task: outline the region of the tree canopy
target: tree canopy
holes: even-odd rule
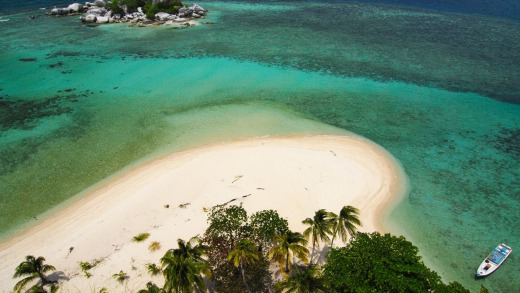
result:
[[[324,267],[324,278],[329,285],[331,292],[427,292],[431,291],[440,292],[470,292],[455,282],[448,285],[443,283],[438,275],[425,266],[418,254],[418,248],[402,236],[398,237],[388,234],[382,235],[376,232],[371,234],[359,233],[346,247],[338,248],[332,248],[328,253],[328,260]]]
[[[233,205],[226,207],[217,207],[210,210],[208,217],[209,226],[204,235],[204,242],[207,247],[207,257],[216,291],[221,292],[248,292],[247,286],[251,292],[268,292],[272,282],[267,255],[267,251],[262,251],[262,247],[270,236],[277,231],[287,229],[287,221],[281,218],[276,211],[261,211],[249,218],[246,211],[240,206]],[[253,262],[243,262],[238,268],[227,259],[231,252],[238,253],[237,247],[247,239],[250,245],[259,252],[258,259]]]

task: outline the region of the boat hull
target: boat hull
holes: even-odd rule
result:
[[[488,276],[499,268],[507,258],[512,251],[511,247],[504,244],[500,244],[486,257],[477,270],[476,274],[476,278],[482,278]]]

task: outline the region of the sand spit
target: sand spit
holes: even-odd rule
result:
[[[381,230],[381,222],[389,204],[396,202],[406,191],[406,179],[400,166],[384,149],[365,139],[355,136],[299,136],[295,137],[266,137],[226,143],[166,155],[141,164],[91,189],[78,200],[59,211],[41,223],[0,243],[0,258],[2,262],[0,269],[0,292],[9,292],[17,281],[11,278],[15,268],[27,255],[42,256],[69,280],[61,284],[62,292],[97,292],[104,287],[111,292],[134,292],[145,287],[146,282],[151,280],[161,286],[161,277],[151,277],[146,270],[145,263],[157,263],[167,249],[174,248],[177,238],[187,239],[203,232],[206,227],[206,209],[225,203],[241,205],[251,214],[259,210],[274,209],[287,218],[291,229],[302,232],[304,228],[300,222],[321,208],[336,212],[344,205],[352,205],[360,209],[365,231]],[[85,277],[79,266],[81,261],[98,262],[89,278]],[[111,276],[122,270],[130,276],[122,286]],[[132,242],[133,237],[145,231],[151,236],[143,243]],[[153,241],[159,242],[162,248],[152,253],[148,248]]]

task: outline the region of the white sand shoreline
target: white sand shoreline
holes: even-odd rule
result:
[[[88,292],[105,287],[111,292],[125,290],[132,292],[142,289],[149,280],[162,284],[160,277],[149,277],[143,264],[157,263],[167,249],[174,248],[177,238],[187,239],[203,232],[206,227],[206,215],[202,210],[235,199],[232,204],[242,204],[249,214],[266,209],[274,209],[287,219],[292,230],[303,232],[301,221],[321,208],[336,212],[344,205],[352,205],[360,209],[364,226],[361,231],[382,231],[384,217],[406,192],[407,180],[399,164],[391,155],[378,145],[358,136],[324,136],[266,137],[224,143],[166,155],[141,164],[88,190],[88,194],[65,207],[35,226],[30,227],[0,243],[0,257],[4,265],[0,268],[0,292],[9,292],[17,281],[11,278],[15,268],[27,255],[42,256],[70,279],[61,285],[63,292]],[[79,261],[102,260],[91,272],[93,276],[87,280],[80,271]],[[110,277],[121,270],[127,272],[130,277],[125,288]],[[132,237],[143,232],[151,233],[150,238],[143,243],[131,242]],[[147,247],[152,241],[159,241],[162,247],[158,252],[150,252]],[[184,209],[178,205],[189,203]]]

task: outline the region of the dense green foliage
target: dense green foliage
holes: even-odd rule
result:
[[[207,247],[208,262],[210,266],[216,291],[221,292],[267,292],[272,283],[271,275],[269,271],[269,262],[267,258],[267,250],[262,250],[262,245],[270,245],[265,243],[268,237],[273,233],[287,229],[287,222],[274,211],[264,211],[254,214],[250,219],[243,207],[235,206],[217,207],[209,211],[208,220],[209,225],[204,236],[204,242]],[[244,261],[235,266],[238,254],[244,252],[246,245],[251,256],[253,247],[257,254],[252,261]],[[233,262],[229,261],[230,254]],[[243,246],[240,253],[239,246]]]
[[[345,248],[332,248],[328,253],[328,260],[324,267],[324,277],[329,285],[332,292],[427,292],[433,290],[437,292],[469,292],[456,282],[449,285],[443,284],[439,276],[425,266],[418,255],[418,248],[401,236],[397,237],[388,234],[382,235],[376,232],[371,234],[359,233]]]
[[[153,4],[152,0],[113,0],[105,5],[115,14],[120,14],[136,12],[138,7],[142,7],[145,14],[147,18],[151,19],[155,19],[155,14],[159,12],[165,12],[171,14],[177,13],[179,9],[183,4],[181,0],[167,0],[160,2],[156,4]]]
[[[136,12],[138,7],[143,7],[149,1],[151,2],[151,0],[123,0],[119,0],[119,3],[121,6],[126,5],[128,13],[129,12]]]
[[[275,288],[276,292],[291,292],[295,293],[326,292],[328,291],[323,279],[322,274],[320,268],[315,265],[310,265],[308,266],[295,266],[294,270],[292,274],[286,276],[283,281],[276,283]]]
[[[259,260],[259,250],[254,242],[249,239],[241,239],[229,253],[227,257],[227,260],[233,263],[235,267],[240,267],[242,277],[244,284],[248,292],[251,293],[251,291],[247,283],[245,276],[244,268],[244,264],[248,263],[252,264]]]
[[[146,289],[142,289],[137,292],[138,293],[160,293],[164,292],[163,290],[153,283],[152,282],[148,282],[146,285]]]
[[[178,11],[183,5],[183,3],[179,0],[165,0],[167,1],[160,2],[156,4],[153,4],[152,1],[148,1],[143,7],[143,11],[146,13],[146,17],[149,19],[154,19],[156,14],[159,12],[165,12],[170,14],[174,14],[178,12]]]
[[[211,237],[223,238],[228,241],[228,250],[232,247],[234,242],[239,239],[246,237],[246,230],[248,230],[247,223],[248,218],[247,213],[242,207],[234,206],[235,205],[228,207],[218,207],[211,210],[208,216],[208,220],[209,226],[206,231],[205,235]]]
[[[272,260],[277,262],[280,267],[280,271],[285,271],[285,273],[289,273],[292,267],[292,262],[293,258],[297,258],[304,263],[308,263],[308,259],[309,251],[306,246],[308,242],[307,240],[301,233],[288,230],[284,233],[278,234],[273,237],[273,247],[270,249],[269,254]]]
[[[112,0],[112,1],[107,3],[106,6],[111,10],[113,14],[124,14],[124,10],[121,3],[120,2],[124,0]]]
[[[193,238],[187,243],[183,240],[178,238],[178,249],[169,249],[161,259],[165,281],[163,288],[164,292],[184,292],[205,291],[205,287],[204,276],[209,276],[210,273],[206,262],[203,258],[205,251],[205,247],[200,244],[200,240],[197,238]]]
[[[280,216],[276,211],[272,210],[264,210],[253,214],[250,218],[249,223],[250,228],[251,226],[252,237],[256,242],[260,244],[263,251],[268,251],[271,247],[273,243],[273,237],[279,234],[283,234],[289,231],[288,226],[288,221]]]

